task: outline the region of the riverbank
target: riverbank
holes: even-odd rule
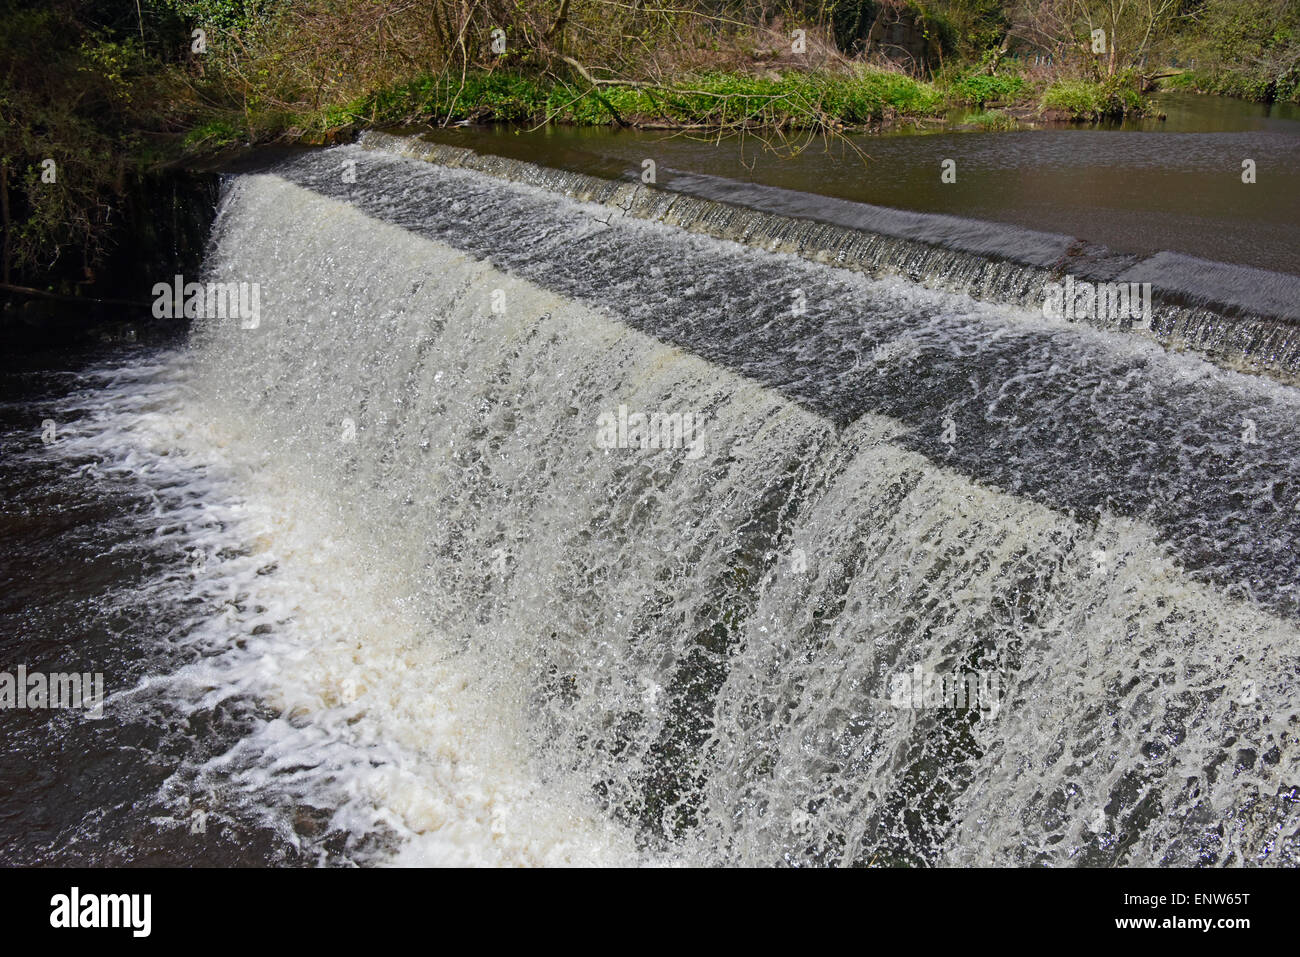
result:
[[[0,189],[4,233],[2,282],[67,296],[102,288],[106,261],[126,243],[121,199],[148,172],[166,166],[199,167],[233,151],[266,144],[324,145],[347,141],[363,128],[508,123],[536,126],[674,130],[710,134],[753,130],[764,137],[953,128],[1005,131],[1061,122],[1114,121],[1152,114],[1149,92],[1154,77],[1192,50],[1201,77],[1226,64],[1261,81],[1237,84],[1241,91],[1264,98],[1300,97],[1300,68],[1290,63],[1300,35],[1300,15],[1272,0],[1250,0],[1244,13],[1222,0],[1206,0],[1225,32],[1214,36],[1186,23],[1135,23],[1098,38],[1075,13],[1051,25],[1001,2],[916,4],[900,0],[855,0],[828,11],[791,2],[779,10],[739,8],[726,14],[693,1],[670,9],[570,0],[457,6],[445,0],[344,0],[326,5],[307,0],[270,5],[239,0],[143,0],[130,10],[77,0],[53,8],[30,0],[1,0],[0,51],[11,67],[0,76],[0,100],[5,103]]]
[[[241,143],[281,141],[322,145],[348,140],[359,128],[424,123],[436,126],[497,123],[603,126],[649,130],[877,131],[916,121],[959,122],[987,129],[1014,129],[1035,121],[1097,121],[1149,113],[1151,100],[1140,92],[1137,77],[1127,74],[1103,80],[1066,79],[1046,69],[1023,74],[1006,67],[1000,71],[958,70],[930,82],[867,64],[851,64],[841,69],[704,73],[665,83],[631,81],[609,85],[497,70],[422,76],[385,87],[369,94],[302,113],[232,114],[207,120],[186,135],[184,146],[191,156]]]

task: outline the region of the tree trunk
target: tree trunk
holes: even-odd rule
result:
[[[568,18],[570,6],[570,0],[562,0],[556,21],[545,34],[544,38],[547,42],[551,42],[555,50],[562,53],[563,49],[564,31]]]

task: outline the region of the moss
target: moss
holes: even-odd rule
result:
[[[185,148],[192,151],[219,150],[238,142],[241,137],[241,130],[236,124],[227,120],[215,119],[194,128],[185,135],[183,141]]]

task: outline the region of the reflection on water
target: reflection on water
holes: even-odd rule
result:
[[[951,131],[919,135],[860,136],[790,140],[799,154],[766,151],[757,136],[692,139],[683,135],[595,128],[550,127],[529,131],[503,127],[445,129],[429,135],[440,141],[602,176],[639,177],[644,158],[656,160],[659,184],[672,188],[674,171],[708,174],[884,206],[952,214],[1068,234],[1135,254],[1169,249],[1208,259],[1300,274],[1300,108],[1180,94],[1159,99],[1168,120],[1145,119],[1116,129],[1072,127],[1002,133]],[[957,182],[940,182],[940,164],[945,158],[957,161]],[[1257,183],[1241,183],[1242,160],[1256,161]]]
[[[1153,98],[1163,119],[1156,115],[1126,120],[1119,128],[1171,132],[1217,132],[1272,131],[1294,136],[1300,131],[1300,104],[1283,102],[1266,104],[1219,96],[1205,96],[1188,93],[1164,93]]]

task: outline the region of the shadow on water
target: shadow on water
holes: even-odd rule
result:
[[[89,268],[71,251],[65,250],[53,266],[38,275],[14,274],[13,284],[53,293],[47,296],[0,290],[0,339],[8,348],[40,351],[94,342],[150,340],[166,341],[174,331],[174,320],[155,320],[152,314],[153,286],[178,274],[198,278],[219,196],[219,176],[212,171],[159,170],[132,178],[116,201],[112,225],[104,241],[106,250],[103,262]]]

